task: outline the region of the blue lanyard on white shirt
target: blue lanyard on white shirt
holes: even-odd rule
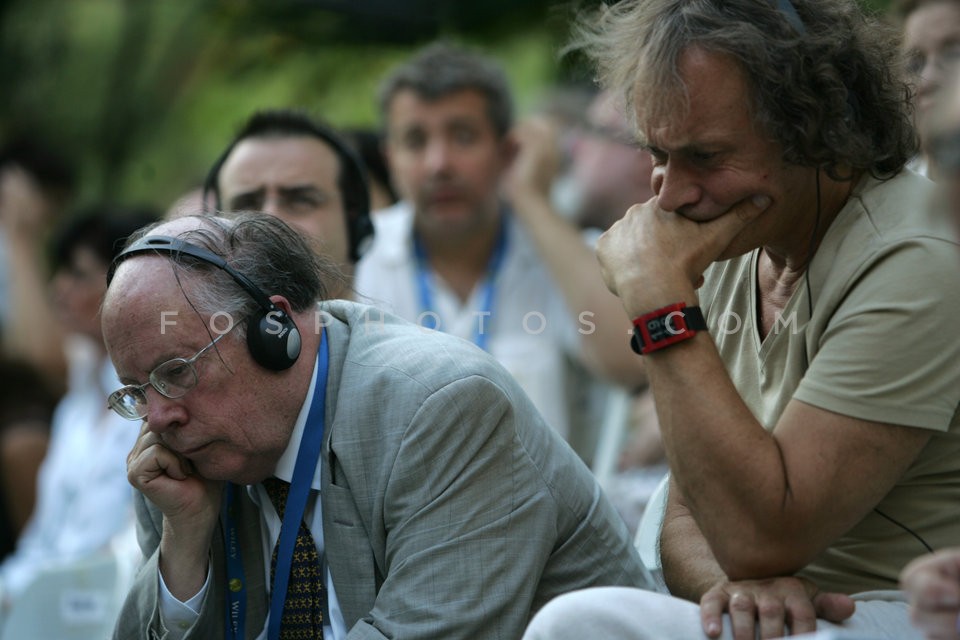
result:
[[[483,350],[487,351],[487,332],[482,329],[486,317],[492,317],[493,305],[495,297],[495,280],[503,261],[506,250],[507,240],[507,223],[506,216],[502,216],[500,222],[496,243],[488,264],[486,275],[482,286],[480,316],[477,320],[477,327],[474,333],[473,342]],[[418,235],[414,233],[413,239],[414,249],[417,265],[417,281],[421,307],[424,313],[433,315],[436,324],[427,328],[438,329],[439,318],[434,307],[430,285],[429,265],[425,249]]]
[[[271,593],[270,614],[268,625],[268,640],[278,639],[295,543],[321,450],[325,425],[325,401],[328,366],[328,350],[325,330],[323,331],[317,358],[317,377],[312,400],[297,456],[280,532],[277,560]],[[238,544],[233,502],[234,484],[227,484],[227,495],[221,512],[225,522],[224,534],[227,562],[227,576],[228,580],[226,622],[227,636],[237,640],[243,640],[246,610],[246,596],[244,572]]]

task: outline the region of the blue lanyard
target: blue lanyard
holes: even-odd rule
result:
[[[246,583],[239,546],[238,535],[234,517],[235,511],[234,494],[237,486],[232,483],[227,483],[225,490],[226,496],[221,509],[221,517],[225,523],[223,534],[227,563],[227,574],[228,580],[226,622],[227,637],[242,640],[245,636]]]
[[[321,451],[325,424],[325,402],[329,355],[325,330],[323,331],[317,358],[317,377],[312,400],[296,461],[281,527],[277,559],[271,592],[270,613],[268,625],[268,640],[278,640],[296,539]],[[239,549],[233,502],[234,485],[228,484],[226,489],[227,495],[222,511],[225,523],[224,533],[227,561],[227,575],[228,581],[226,623],[227,635],[235,640],[243,640],[246,609],[246,595],[244,573]]]
[[[506,252],[507,240],[507,220],[505,214],[501,219],[496,243],[488,264],[485,278],[482,285],[481,298],[481,305],[473,340],[474,344],[486,351],[488,331],[483,328],[486,317],[492,319],[493,305],[495,298],[495,281],[502,264]],[[416,274],[421,309],[434,319],[434,324],[425,328],[438,329],[440,321],[433,304],[430,279],[430,273],[427,254],[418,235],[414,233],[413,239],[415,256],[417,265]]]

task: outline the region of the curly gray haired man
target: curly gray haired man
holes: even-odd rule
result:
[[[653,156],[653,199],[632,209],[600,239],[597,250],[606,282],[635,321],[633,348],[645,359],[672,476],[658,546],[669,596],[628,589],[589,591],[550,604],[529,628],[527,638],[582,637],[587,630],[607,638],[774,637],[837,625],[878,638],[916,638],[897,580],[900,570],[919,553],[954,543],[960,533],[960,374],[954,317],[960,312],[956,243],[946,218],[927,205],[931,182],[902,168],[917,148],[910,121],[908,85],[899,77],[894,33],[862,12],[854,0],[627,0],[580,24],[580,35],[607,85],[628,98],[640,138]]]

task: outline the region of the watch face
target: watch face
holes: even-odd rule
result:
[[[650,319],[645,323],[652,343],[657,343],[683,333],[686,329],[682,322],[683,314],[680,312],[673,312]]]
[[[658,310],[639,318],[635,322],[634,331],[631,340],[631,349],[640,354],[644,354],[661,349],[694,336],[698,329],[706,329],[705,323],[697,307],[687,307],[679,303]],[[692,314],[689,319],[686,315],[686,310]]]
[[[662,317],[653,318],[647,321],[646,326],[652,343],[656,343],[666,338],[669,334],[667,330],[667,322],[665,316],[660,316]]]

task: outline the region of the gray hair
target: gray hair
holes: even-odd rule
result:
[[[911,120],[911,91],[901,75],[897,33],[892,26],[863,13],[854,0],[626,0],[579,18],[571,48],[582,49],[597,63],[600,83],[623,94],[628,103],[638,101],[646,124],[686,108],[688,96],[677,69],[681,54],[693,47],[729,56],[741,66],[751,91],[753,115],[760,129],[782,145],[784,161],[797,165],[823,167],[831,177],[841,179],[841,167],[868,171],[882,178],[897,173],[917,150],[918,142]]]
[[[487,97],[489,117],[498,135],[503,136],[510,130],[513,123],[513,103],[508,81],[503,69],[492,59],[445,42],[438,42],[424,48],[411,59],[394,70],[383,80],[378,91],[378,100],[382,122],[388,123],[388,112],[393,99],[400,91],[409,90],[430,102],[464,90],[475,90]]]
[[[278,218],[262,213],[243,212],[223,217],[204,215],[195,216],[201,223],[200,227],[177,234],[178,238],[207,250],[221,257],[236,271],[245,276],[267,296],[281,295],[287,298],[294,312],[302,312],[328,296],[328,287],[342,283],[343,275],[332,261],[318,254],[299,233]],[[233,319],[246,319],[261,307],[227,272],[212,264],[190,256],[182,255],[171,256],[182,287],[181,273],[190,273],[188,299],[196,312],[202,316],[211,317],[215,314],[226,314]],[[164,222],[141,229],[129,239],[128,245],[151,232]],[[245,336],[246,327],[237,327],[237,337]]]

